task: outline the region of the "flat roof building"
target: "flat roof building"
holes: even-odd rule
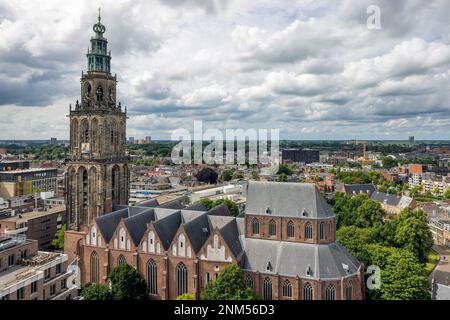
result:
[[[18,214],[12,216],[0,218],[0,232],[1,232],[7,235],[23,235],[30,239],[37,240],[39,249],[45,249],[50,247],[57,231],[60,229],[65,222],[65,211],[66,207],[63,205],[51,208],[47,210],[36,210],[28,213]]]
[[[68,262],[68,255],[60,253],[38,251],[38,245],[37,241],[28,239],[23,235],[6,235],[0,233],[0,300],[64,300],[74,298],[77,294],[77,289],[70,280],[71,273],[67,272]]]

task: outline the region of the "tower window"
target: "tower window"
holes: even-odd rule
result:
[[[98,86],[97,89],[96,93],[97,99],[98,102],[103,101],[103,90],[101,86]]]

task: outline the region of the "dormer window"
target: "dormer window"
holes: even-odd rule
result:
[[[266,214],[271,214],[271,210],[268,206],[268,208],[266,208]]]
[[[266,271],[272,271],[272,266],[270,262],[270,260],[267,264],[266,269]]]
[[[306,274],[307,276],[311,276],[312,272],[311,268],[308,264],[308,266],[306,270]]]

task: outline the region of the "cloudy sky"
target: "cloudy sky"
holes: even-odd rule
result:
[[[450,139],[450,25],[448,21],[450,1],[446,0],[305,0],[301,1],[287,0],[172,0],[56,1],[0,0],[0,139],[47,139],[52,136],[67,140],[69,131],[67,116],[69,105],[79,99],[81,70],[86,70],[86,53],[98,7],[102,6],[102,18],[112,54],[112,71],[118,75],[118,97],[129,110],[128,135],[140,138],[150,134],[154,139],[169,139],[172,131],[178,128],[192,129],[193,120],[203,120],[205,128],[280,128],[281,138],[307,139],[405,139],[412,134],[418,139]],[[381,30],[367,28],[367,7],[372,4],[379,6],[381,13]]]

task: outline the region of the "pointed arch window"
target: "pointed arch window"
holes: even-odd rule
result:
[[[181,263],[177,266],[176,270],[177,278],[177,296],[180,295],[187,293],[188,283],[188,278],[187,267],[182,263]]]
[[[259,221],[256,217],[252,219],[252,234],[255,235],[259,235],[259,230],[260,224],[259,226]]]
[[[303,299],[306,300],[313,300],[313,289],[310,283],[306,283],[303,287]]]
[[[244,280],[247,286],[253,289],[254,288],[253,277],[250,275],[252,274],[246,273],[244,277]]]
[[[323,240],[324,238],[324,222],[321,222],[319,226],[319,234],[320,240]]]
[[[311,223],[308,222],[305,226],[305,239],[311,239],[313,238],[312,233],[312,227]]]
[[[91,283],[99,283],[99,259],[98,255],[96,251],[92,251],[90,259],[91,273],[90,275],[91,279],[90,278]]]
[[[152,294],[157,294],[157,266],[155,261],[151,259],[150,259],[147,265],[147,276],[149,293]]]
[[[292,238],[294,238],[295,234],[295,232],[294,223],[291,221],[289,221],[287,225],[287,237]]]
[[[335,300],[336,297],[335,288],[333,284],[328,284],[328,286],[326,288],[325,296],[325,300]]]
[[[269,279],[271,278],[265,278],[263,284],[263,300],[272,300],[272,281]]]
[[[119,265],[123,264],[127,264],[125,257],[122,255],[121,254],[118,258],[117,263]]]
[[[284,297],[288,297],[291,298],[292,296],[292,287],[291,283],[287,278],[283,283],[282,289],[282,293]]]
[[[349,300],[353,300],[353,286],[351,281],[349,281],[346,288],[346,299]]]
[[[269,236],[276,236],[276,224],[275,220],[271,220],[269,223]]]

